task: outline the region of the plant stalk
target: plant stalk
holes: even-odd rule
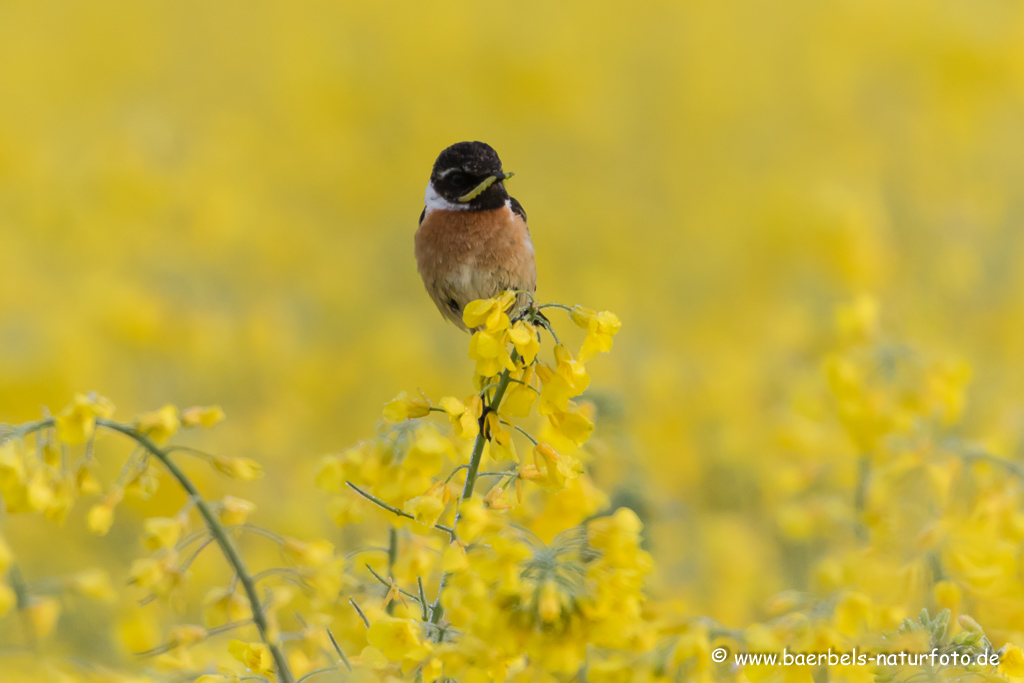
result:
[[[486,418],[490,412],[497,412],[506,391],[510,383],[511,372],[507,369],[502,372],[496,385],[492,400],[484,405],[479,422],[479,430],[475,442],[467,472],[466,479],[460,501],[466,501],[472,497],[479,472],[484,446],[487,440],[486,427]],[[443,608],[440,603],[444,588],[448,578],[448,574],[444,573],[440,580],[437,598],[431,607],[431,623],[438,624],[443,614]],[[457,511],[452,527],[451,542],[455,541],[461,511]],[[513,351],[511,357],[513,364],[518,357],[518,352]]]
[[[167,452],[160,448],[147,437],[129,426],[106,419],[97,419],[97,424],[130,437],[161,461],[178,483],[192,499],[229,564],[233,568],[242,584],[249,602],[255,624],[262,640],[268,647],[274,659],[278,677],[282,683],[294,683],[295,680],[283,651],[277,642],[270,637],[268,621],[256,590],[256,584],[246,567],[244,561],[232,542],[227,532],[193,483],[169,456]]]

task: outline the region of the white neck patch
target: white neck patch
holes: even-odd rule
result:
[[[427,211],[435,210],[458,211],[467,210],[470,208],[468,204],[454,203],[448,201],[438,194],[431,183],[428,183],[426,190],[424,199]]]

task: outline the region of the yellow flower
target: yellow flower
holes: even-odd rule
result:
[[[247,481],[258,479],[263,476],[263,469],[261,464],[251,459],[238,457],[226,458],[222,457],[214,459],[213,463],[216,468],[223,473],[235,478]]]
[[[474,395],[469,401],[468,405],[453,397],[445,397],[440,400],[440,405],[448,415],[453,428],[454,436],[461,438],[473,438],[479,433],[479,418],[482,412],[482,402],[479,395]]]
[[[29,479],[26,489],[27,499],[29,508],[34,511],[44,511],[54,502],[55,494],[50,478],[51,469],[47,468],[39,468]]]
[[[434,657],[420,669],[420,676],[424,683],[434,683],[442,677],[444,669],[443,663],[439,658]]]
[[[94,495],[98,494],[102,491],[102,487],[96,474],[96,463],[83,461],[78,468],[76,475],[76,484],[81,495]]]
[[[176,565],[178,557],[174,550],[165,549],[160,551],[152,557],[136,559],[132,564],[129,571],[130,582],[144,589],[148,589],[154,594],[161,597],[167,596],[176,588],[182,584],[184,578]]]
[[[125,492],[143,500],[148,500],[155,494],[159,487],[159,479],[153,468],[147,468],[146,470],[135,475],[128,483],[125,487]]]
[[[93,393],[84,394],[80,393],[56,416],[57,438],[66,443],[74,444],[79,443],[84,443],[90,439],[96,427],[96,418],[110,418],[114,413],[114,404],[109,400]]]
[[[90,510],[87,517],[87,526],[92,533],[99,535],[106,535],[111,527],[113,522],[113,506],[101,503],[93,506]]]
[[[500,409],[503,414],[515,417],[528,417],[539,394],[531,385],[535,371],[534,366],[530,365],[526,367],[518,381],[511,382],[503,398]]]
[[[299,577],[312,588],[316,600],[326,602],[332,602],[337,600],[341,591],[348,581],[344,573],[344,567],[345,561],[343,557],[336,557],[320,566],[303,566],[299,568]]]
[[[507,345],[509,334],[506,330],[499,330],[494,332],[486,330],[478,330],[472,334],[469,346],[468,354],[470,358],[476,361],[476,373],[483,377],[490,377],[496,375],[503,369],[511,371],[515,370]]]
[[[414,516],[415,521],[432,527],[441,515],[446,507],[441,490],[447,493],[447,488],[443,486],[440,490],[412,498],[406,501],[403,506],[403,511]]]
[[[936,604],[939,608],[950,609],[954,614],[958,612],[961,601],[961,592],[956,582],[945,580],[936,583],[933,589],[933,593]]]
[[[58,441],[46,439],[41,447],[43,461],[52,467],[60,467],[62,460],[62,453],[63,449]]]
[[[74,504],[75,498],[75,486],[73,480],[68,476],[60,476],[54,483],[53,495],[45,511],[46,518],[59,524],[63,524],[64,521]]]
[[[173,547],[181,538],[186,530],[184,520],[178,518],[154,517],[144,520],[143,527],[146,534],[145,539],[145,545],[151,550],[168,547]]]
[[[1011,643],[1007,643],[1004,647],[1001,653],[999,667],[999,671],[1009,676],[1017,678],[1024,677],[1024,654],[1019,647]]]
[[[111,527],[113,522],[113,510],[120,501],[122,497],[120,490],[115,489],[108,494],[104,501],[93,506],[89,511],[87,517],[87,526],[92,533],[99,535],[106,535]]]
[[[81,444],[92,438],[95,428],[96,417],[107,418],[111,417],[114,411],[114,405],[106,398],[91,394],[76,394],[72,402],[59,413],[56,418],[57,435],[60,440],[70,445]]]
[[[453,541],[445,550],[442,557],[442,571],[447,572],[454,572],[461,571],[468,568],[469,564],[467,554],[464,546],[459,541]]]
[[[847,592],[839,601],[835,609],[835,623],[840,632],[848,636],[854,636],[862,629],[870,625],[871,617],[871,600],[867,595],[857,592]]]
[[[383,412],[385,419],[393,423],[399,423],[411,418],[419,418],[428,415],[430,411],[430,402],[421,391],[418,397],[411,396],[403,391],[397,397],[386,403]]]
[[[463,321],[470,329],[481,328],[489,332],[495,332],[507,329],[510,324],[508,316],[505,312],[515,303],[515,296],[512,292],[506,291],[491,299],[476,300],[467,304],[463,313]]]
[[[470,499],[461,501],[458,505],[459,509],[459,522],[458,529],[460,539],[466,543],[472,543],[485,533],[496,531],[502,527],[501,518],[484,504],[481,496],[474,494]]]
[[[511,508],[511,505],[503,499],[504,493],[503,487],[499,486],[492,487],[484,497],[484,503],[487,508],[497,510],[507,510]]]
[[[574,410],[564,411],[553,409],[547,416],[553,429],[578,446],[583,444],[590,439],[594,429],[594,424],[583,414]],[[569,408],[575,407],[570,401]]]
[[[344,464],[338,456],[334,455],[329,455],[321,458],[317,472],[315,476],[315,483],[317,487],[329,491],[336,492],[341,491],[344,485],[345,475]]]
[[[367,639],[369,643],[380,650],[391,661],[401,661],[407,659],[417,661],[428,655],[431,649],[430,645],[422,640],[418,624],[413,620],[384,616],[375,621],[370,627],[367,633]]]
[[[249,670],[259,674],[269,674],[273,672],[274,668],[273,658],[268,646],[261,642],[253,642],[249,643],[238,640],[231,640],[228,647],[229,653]]]
[[[503,426],[497,413],[489,412],[485,421],[489,443],[489,454],[495,461],[510,460],[515,462],[519,461],[510,431]]]
[[[552,446],[545,442],[539,442],[534,448],[534,464],[525,466],[520,469],[520,476],[526,479],[535,481],[550,490],[559,491],[564,488],[567,479],[575,479],[582,471],[579,461],[570,456],[558,454]]]
[[[569,400],[583,393],[589,385],[590,378],[582,361],[573,358],[570,352],[562,345],[557,345],[554,351],[557,366],[553,369],[542,363],[538,363],[536,373],[542,384],[538,412],[544,415],[551,414],[554,410],[568,411]]]
[[[1003,594],[1016,582],[1018,543],[1002,538],[995,538],[986,533],[958,534],[946,543],[944,562],[948,565],[952,577],[969,591],[992,596]]]
[[[137,607],[117,622],[117,630],[123,647],[132,652],[139,652],[154,648],[162,642],[163,628],[158,624],[156,616],[152,610],[143,610]]]
[[[166,404],[159,409],[139,416],[135,423],[135,427],[138,431],[147,436],[157,444],[164,444],[177,432],[181,425],[181,421],[177,407],[171,404]]]
[[[188,428],[199,427],[210,428],[227,418],[222,408],[218,405],[212,405],[210,406],[196,406],[185,409],[181,414],[181,426]]]
[[[413,442],[402,461],[402,471],[411,475],[432,477],[440,472],[443,456],[454,456],[455,450],[451,442],[439,433],[437,429],[431,424],[425,424],[416,430]]]
[[[22,441],[10,440],[0,444],[0,492],[9,493],[24,482],[26,472],[24,462],[23,449],[24,445]]]
[[[509,336],[515,347],[519,355],[527,365],[532,363],[540,349],[539,333],[537,329],[534,325],[523,320],[517,320],[509,332]]]
[[[226,495],[221,500],[221,505],[218,513],[222,523],[229,526],[241,524],[245,522],[248,516],[256,510],[256,505],[250,501],[230,495]]]
[[[251,616],[250,607],[245,598],[235,591],[219,588],[212,588],[205,594],[203,601],[203,621],[209,626],[213,626],[242,620]]]
[[[588,331],[578,358],[586,362],[599,352],[609,352],[612,348],[613,342],[612,338],[621,329],[621,323],[618,317],[609,311],[596,312],[591,309],[580,306],[574,306],[570,314],[571,319],[579,326]]]
[[[50,635],[55,627],[61,611],[61,606],[57,599],[50,597],[34,597],[30,600],[25,612],[34,637],[41,639]]]
[[[587,476],[582,474],[574,479],[568,479],[565,484],[565,488],[556,495],[546,497],[546,504],[531,526],[532,530],[543,538],[550,537],[567,528],[581,523],[587,518],[595,515],[608,506],[608,497],[599,490]],[[517,478],[517,494],[522,489],[522,479]]]
[[[603,560],[617,567],[635,566],[640,556],[639,551],[640,534],[643,524],[632,508],[623,507],[617,509],[613,515],[599,518],[589,523],[587,529],[590,545],[601,551]]]
[[[348,524],[362,522],[365,518],[366,505],[363,498],[353,493],[351,496],[338,496],[334,498],[328,503],[327,512],[337,526],[342,527]]]

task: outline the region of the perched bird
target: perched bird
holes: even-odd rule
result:
[[[425,195],[425,205],[415,237],[415,252],[418,269],[428,293],[443,316],[462,329],[468,330],[461,317],[465,306],[473,300],[490,298],[505,290],[521,290],[532,294],[536,288],[534,250],[522,205],[507,193],[503,182],[514,174],[504,172],[498,155],[492,147],[482,142],[461,142],[444,149],[435,161]],[[513,316],[527,306],[528,296],[520,293],[511,312]]]

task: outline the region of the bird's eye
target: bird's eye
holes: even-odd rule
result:
[[[455,171],[448,176],[451,182],[457,185],[461,185],[468,181],[468,175],[461,171]]]

